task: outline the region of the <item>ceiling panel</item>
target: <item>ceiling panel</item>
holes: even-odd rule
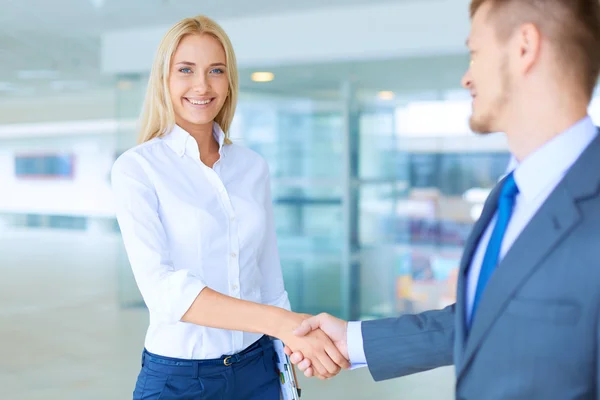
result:
[[[217,19],[258,15],[288,13],[318,8],[392,2],[401,2],[406,0],[301,0],[212,0],[115,0],[2,0],[0,19],[0,31],[29,32],[60,32],[72,34],[98,34],[105,30],[120,29],[173,23],[182,18],[200,14],[204,14]]]
[[[262,0],[77,0],[0,0],[0,97],[40,95],[49,93],[92,90],[114,84],[112,77],[100,74],[100,34],[108,30],[171,24],[184,17],[200,14],[205,14],[217,19],[266,14],[291,13],[315,8],[343,6],[351,7],[367,3],[372,4],[373,0]],[[335,87],[344,77],[359,73],[373,78],[369,69],[361,68],[349,70],[342,64],[319,67],[314,73],[307,73],[308,67],[280,69],[278,81],[272,84],[272,90],[281,90],[285,87],[310,87],[310,83],[323,87]],[[406,0],[377,0],[378,3],[397,2]],[[248,87],[253,88],[251,81],[243,77]],[[267,85],[256,88],[256,90],[270,89]]]
[[[240,85],[243,90],[296,94],[302,94],[322,92],[335,92],[340,93],[342,86],[347,82],[352,83],[356,89],[369,91],[374,93],[378,91],[391,91],[403,93],[426,91],[442,91],[460,88],[460,81],[468,65],[468,54],[440,56],[374,60],[288,66],[265,69],[274,73],[275,77],[273,81],[264,83],[253,82],[250,78],[252,70],[241,69],[240,74]]]

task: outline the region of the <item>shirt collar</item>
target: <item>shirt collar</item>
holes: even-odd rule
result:
[[[545,144],[520,163],[513,156],[507,169],[507,173],[514,171],[515,181],[526,202],[533,200],[551,183],[562,178],[567,171],[596,136],[597,130],[590,117],[588,115]]]
[[[186,154],[190,155],[190,156],[199,158],[200,154],[196,140],[186,131],[178,125],[174,125],[173,129],[166,135],[162,138],[166,143],[178,156],[182,157]],[[225,135],[218,123],[214,122],[213,125],[213,136],[219,144],[219,153],[221,157],[224,157],[226,153],[223,146],[225,137]]]

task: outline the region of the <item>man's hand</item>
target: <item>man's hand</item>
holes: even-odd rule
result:
[[[320,330],[326,334],[332,341],[343,357],[347,360],[349,359],[347,341],[347,322],[325,313],[305,319],[301,324],[293,333],[298,336],[304,336],[313,332]],[[315,375],[315,372],[319,373],[312,364],[310,357],[306,357],[301,351],[294,350],[286,345],[285,351],[288,355],[293,363],[297,365],[300,370],[304,372],[305,376],[310,377]]]
[[[277,337],[283,341],[291,355],[292,351],[302,355],[302,358],[309,360],[311,367],[311,376],[314,375],[322,379],[333,377],[339,373],[341,368],[346,369],[350,367],[347,356],[343,355],[337,347],[328,336],[322,330],[310,328],[300,334],[296,334],[289,330],[285,329]],[[307,317],[296,315],[300,318],[297,322],[296,326]]]

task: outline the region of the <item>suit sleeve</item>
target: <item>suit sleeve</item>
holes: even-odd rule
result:
[[[433,310],[414,315],[404,315],[400,317],[368,321],[362,323],[363,342],[368,368],[375,381],[379,381],[404,376],[453,364],[455,321],[455,304],[440,310]]]

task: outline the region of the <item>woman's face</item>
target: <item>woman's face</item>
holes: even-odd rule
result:
[[[169,88],[177,124],[188,131],[193,130],[194,126],[212,124],[222,107],[228,95],[229,87],[225,52],[220,42],[213,36],[206,34],[192,34],[184,37],[180,42],[173,56],[169,78]]]

